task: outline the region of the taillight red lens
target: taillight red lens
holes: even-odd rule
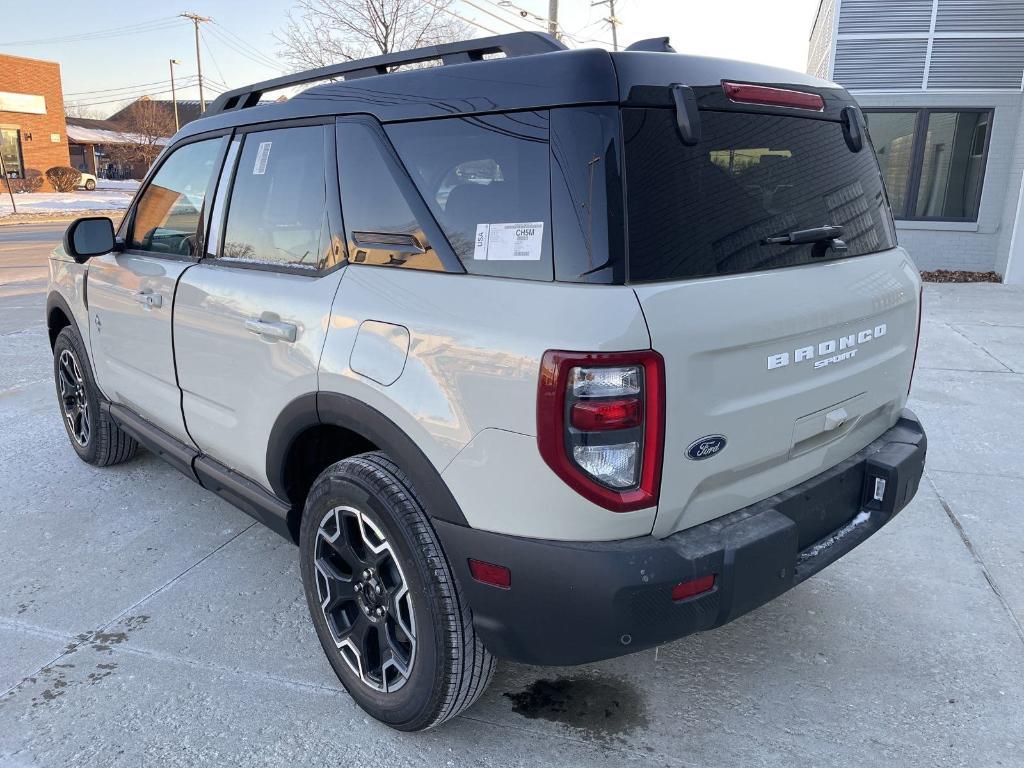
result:
[[[672,592],[672,600],[677,601],[698,595],[709,591],[714,587],[716,575],[709,575],[674,585]]]
[[[538,388],[537,421],[538,446],[542,457],[551,469],[571,487],[590,501],[612,511],[627,512],[657,505],[660,487],[664,434],[664,361],[660,354],[652,350],[617,353],[585,353],[549,351],[543,355]]]
[[[482,583],[497,587],[503,589],[510,589],[511,585],[511,575],[510,571],[507,567],[473,559],[469,559],[468,562],[473,579]]]
[[[760,85],[727,82],[723,82],[722,86],[727,97],[735,102],[821,111],[825,108],[822,96],[814,93]]]
[[[638,397],[574,402],[571,411],[571,425],[580,431],[602,431],[622,429],[640,426],[643,416],[642,400]]]

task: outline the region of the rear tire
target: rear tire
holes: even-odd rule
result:
[[[100,409],[100,397],[82,339],[73,327],[67,326],[60,331],[54,345],[54,377],[61,416],[72,447],[84,462],[97,466],[108,466],[124,462],[133,458],[139,445]]]
[[[96,188],[96,182],[90,179],[85,182],[84,187],[87,191],[94,191]]]
[[[488,686],[495,662],[475,633],[471,613],[462,596],[439,540],[407,476],[383,453],[373,451],[332,464],[318,477],[307,498],[300,531],[301,571],[309,608],[318,637],[335,672],[357,704],[376,719],[398,730],[419,731],[441,724],[471,706]]]

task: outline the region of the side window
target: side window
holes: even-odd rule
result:
[[[253,132],[245,135],[237,164],[225,222],[223,244],[217,259],[224,262],[294,267],[316,271],[324,265],[326,257],[326,177],[325,126],[317,125]]]
[[[395,178],[392,167],[386,159],[380,142],[372,129],[364,123],[342,121],[337,124],[339,153],[338,159],[343,215],[351,263],[358,263],[436,271],[444,271],[443,264]]]
[[[468,272],[476,274],[543,280],[552,280],[549,151],[549,114],[545,111],[464,118],[449,118],[390,125],[385,129],[433,214]]]
[[[130,248],[154,252],[190,256],[196,253],[196,234],[206,193],[218,170],[217,164],[227,140],[226,136],[187,144],[173,151],[163,163],[144,191],[135,209],[131,233],[128,244]]]

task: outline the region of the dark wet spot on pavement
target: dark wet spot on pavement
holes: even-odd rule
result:
[[[503,694],[513,702],[513,711],[527,718],[547,720],[567,725],[585,732],[589,737],[601,741],[621,740],[625,734],[644,727],[647,723],[646,708],[642,697],[632,684],[623,679],[586,677],[574,679],[564,677],[552,680],[538,680],[520,692]]]

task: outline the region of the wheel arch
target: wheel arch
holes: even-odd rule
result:
[[[81,332],[74,314],[64,297],[56,291],[52,291],[47,295],[46,306],[46,315],[49,340],[51,350],[53,349],[60,331],[69,326],[73,327],[86,344],[87,340]]]
[[[430,517],[464,526],[468,524],[457,502],[438,471],[415,442],[386,416],[360,400],[339,393],[321,392],[302,395],[288,404],[276,420],[268,443],[266,467],[267,477],[275,494],[292,505],[287,520],[293,539],[297,542],[306,495],[318,475],[330,464],[356,454],[376,450],[384,452],[407,474]]]

